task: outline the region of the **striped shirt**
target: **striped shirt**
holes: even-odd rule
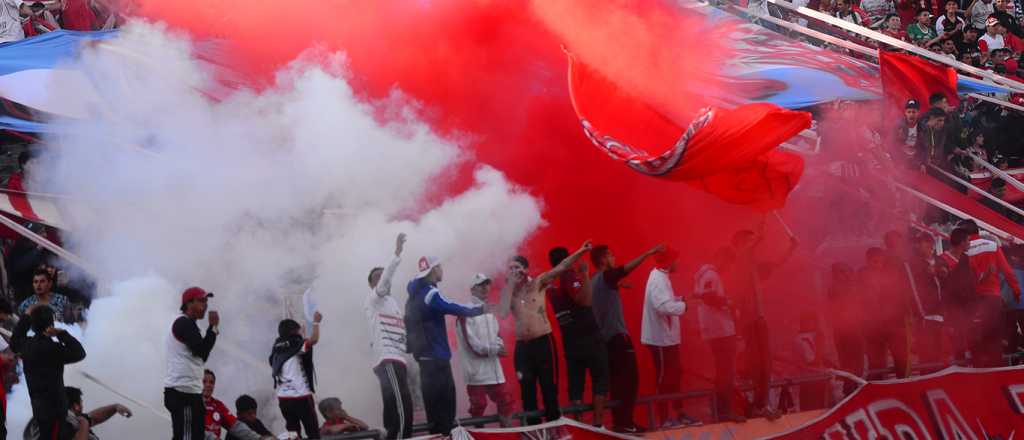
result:
[[[373,363],[374,367],[386,360],[391,360],[405,363],[406,343],[406,330],[402,311],[390,292],[392,278],[401,260],[396,256],[385,270],[380,279],[376,288],[369,293],[364,307],[364,311],[368,320],[370,343],[374,356]]]

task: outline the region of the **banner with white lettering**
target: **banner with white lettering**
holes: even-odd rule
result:
[[[1024,366],[995,369],[976,369],[952,368],[930,375],[911,379],[875,382],[868,383],[824,415],[788,432],[769,437],[773,439],[810,439],[835,440],[858,439],[898,439],[915,440],[938,439],[963,440],[1010,439],[1024,434]]]

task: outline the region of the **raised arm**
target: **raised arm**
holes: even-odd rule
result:
[[[320,324],[322,320],[322,316],[319,311],[315,311],[313,319],[313,326],[309,340],[310,347],[318,343],[320,336]]]
[[[584,306],[592,306],[593,292],[592,287],[589,281],[589,269],[586,263],[582,263],[577,267],[576,274],[581,285],[574,300],[578,304]]]
[[[84,359],[86,355],[84,348],[78,340],[67,332],[61,329],[50,328],[47,331],[48,334],[55,333],[55,335],[62,346],[59,355],[59,361],[63,364],[70,364],[78,362]]]
[[[187,346],[192,354],[206,361],[216,341],[216,333],[212,327],[208,328],[205,336],[201,335],[198,328],[193,321],[186,317],[182,316],[175,321],[172,327],[173,336],[179,341]]]
[[[538,276],[536,281],[539,286],[545,286],[553,279],[572,267],[580,257],[591,250],[592,246],[591,241],[587,240],[583,244],[576,252],[570,255],[552,269]]]
[[[394,257],[387,267],[385,269],[379,281],[375,290],[376,294],[380,297],[388,296],[390,293],[393,277],[401,260],[401,255],[404,249],[404,244],[406,240],[406,236],[404,233],[400,233],[396,239],[396,243]]]
[[[651,256],[657,253],[661,252],[665,249],[664,245],[657,245],[639,256],[622,267],[626,275],[628,274],[639,266],[645,260]]]
[[[31,318],[28,314],[22,316],[16,325],[13,332],[10,345],[13,352],[20,354],[24,347],[24,343],[27,338],[27,333],[31,325]]]
[[[431,289],[426,296],[424,301],[429,308],[437,312],[448,315],[471,317],[480,315],[484,312],[483,307],[471,307],[452,302],[446,299],[436,287]]]
[[[509,314],[511,307],[511,301],[512,293],[515,289],[515,287],[511,281],[512,280],[507,280],[500,293],[499,302],[496,310],[494,311],[499,318],[504,318]]]

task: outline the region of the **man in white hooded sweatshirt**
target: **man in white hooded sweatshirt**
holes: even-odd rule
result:
[[[678,252],[670,248],[655,255],[656,266],[650,273],[646,286],[642,318],[641,343],[647,347],[652,354],[655,370],[656,390],[657,394],[675,394],[681,392],[681,383],[682,369],[680,363],[680,346],[681,340],[679,318],[686,311],[687,307],[681,296],[675,294],[669,275],[675,271]],[[673,428],[700,424],[683,412],[683,401],[673,399],[672,404],[676,414],[674,418],[669,415],[667,402],[661,400],[657,405],[657,411],[663,428]]]
[[[488,404],[488,398],[496,404],[502,427],[509,427],[514,409],[514,403],[507,388],[500,358],[508,355],[500,334],[500,325],[492,312],[472,317],[458,317],[456,323],[456,332],[462,367],[469,399],[469,414],[473,417],[483,416]],[[471,290],[473,306],[482,306],[486,303],[492,282],[485,274],[477,274],[473,277]]]

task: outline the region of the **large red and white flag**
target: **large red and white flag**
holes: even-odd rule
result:
[[[585,133],[591,141],[605,153],[640,173],[663,179],[683,182],[712,194],[725,201],[765,211],[781,208],[803,173],[804,161],[799,155],[778,149],[779,145],[811,126],[811,115],[806,112],[788,110],[773,104],[763,103],[748,104],[732,109],[707,107],[690,120],[678,120],[687,112],[657,108],[611,81],[600,72],[570,56],[569,70],[570,96]]]

